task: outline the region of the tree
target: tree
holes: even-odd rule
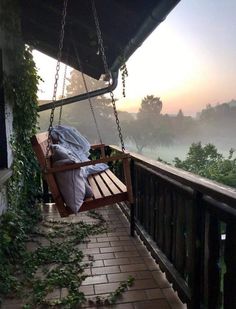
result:
[[[230,149],[229,153],[228,158],[224,158],[224,156],[218,152],[217,148],[212,144],[208,144],[204,146],[200,142],[191,144],[188,154],[186,159],[182,161],[178,158],[175,158],[174,162],[176,167],[181,168],[185,170],[199,175],[219,182],[236,188],[236,158],[233,158],[234,150]]]
[[[169,117],[161,115],[162,106],[162,102],[159,97],[155,97],[152,95],[148,95],[142,99],[140,110],[137,114],[137,119],[135,119],[126,125],[126,130],[125,130],[127,138],[134,142],[139,153],[142,153],[143,148],[147,147],[151,148],[161,144],[169,145],[172,141],[172,136],[170,130],[169,121]]]
[[[149,121],[149,123],[152,122],[152,125],[155,125],[160,115],[162,108],[162,102],[159,97],[155,97],[152,95],[148,95],[142,99],[141,106],[137,115],[137,117],[139,120],[143,119]]]
[[[80,102],[63,107],[63,123],[69,125],[76,127],[80,132],[88,138],[91,143],[95,143],[98,142],[98,137],[95,124],[90,107],[88,99]],[[117,137],[115,123],[113,115],[113,111],[110,98],[103,96],[97,96],[99,97],[91,98],[91,100],[95,115],[102,138],[104,143],[117,143]],[[86,91],[83,80],[82,75],[79,71],[72,70],[68,79],[69,83],[66,88],[66,96],[68,97],[77,95],[80,93],[85,93]],[[88,91],[95,90],[106,86],[104,81],[98,81],[84,74]]]

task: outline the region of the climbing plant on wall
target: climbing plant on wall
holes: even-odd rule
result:
[[[13,160],[13,176],[10,181],[8,187],[9,206],[25,205],[27,206],[32,203],[32,200],[38,192],[38,178],[37,173],[38,169],[32,149],[30,141],[31,136],[36,132],[37,126],[37,87],[40,79],[37,73],[33,59],[32,53],[30,48],[26,46],[19,49],[15,55],[16,61],[16,67],[14,73],[14,75],[5,77],[5,83],[8,97],[11,102],[13,102],[13,133],[11,141],[14,159]]]
[[[1,296],[7,294],[18,281],[14,276],[14,269],[17,259],[21,259],[25,251],[25,241],[29,232],[36,223],[39,217],[37,209],[34,206],[34,201],[39,191],[38,180],[38,167],[31,148],[30,138],[35,132],[37,128],[37,90],[39,79],[30,47],[24,45],[20,38],[19,22],[17,10],[17,2],[4,0],[1,4],[2,12],[5,12],[4,17],[0,21],[0,25],[4,38],[3,45],[5,65],[3,75],[3,82],[6,104],[12,106],[13,114],[13,133],[11,137],[11,145],[13,152],[13,163],[11,167],[13,174],[8,182],[7,187],[8,202],[9,206],[7,210],[0,218],[0,282],[4,283],[0,285],[0,307],[1,305]]]

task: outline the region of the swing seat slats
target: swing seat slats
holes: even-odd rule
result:
[[[105,157],[104,144],[90,146],[93,149],[101,148],[101,159],[84,162],[65,165],[61,166],[53,167],[50,158],[47,162],[47,168],[45,171],[45,168],[48,140],[48,131],[34,135],[32,138],[32,145],[42,170],[44,179],[45,179],[61,217],[66,217],[73,213],[65,203],[54,176],[56,172],[61,172],[67,170],[77,169],[83,166],[104,162],[108,162],[121,160],[123,164],[124,177],[126,184],[122,183],[112,172],[111,170],[108,170],[88,176],[88,180],[93,192],[93,197],[85,199],[79,211],[85,211],[108,205],[124,201],[128,201],[129,203],[133,203],[133,199],[129,164],[130,158],[128,154],[119,155],[111,157]]]

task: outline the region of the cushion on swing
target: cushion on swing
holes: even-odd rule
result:
[[[89,186],[85,177],[84,176],[84,172],[83,168],[79,168],[81,169],[77,169],[55,173],[55,176],[58,186],[66,204],[74,213],[78,212],[85,198],[93,196],[93,193],[90,186]],[[59,145],[52,145],[54,166],[56,166],[73,163],[75,162],[69,150]]]
[[[54,162],[61,160],[70,160],[69,164],[70,163],[74,163],[79,161],[78,160],[73,154],[70,150],[58,144],[52,144],[51,147],[52,153],[52,157]]]

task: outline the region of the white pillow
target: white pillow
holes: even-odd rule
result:
[[[66,171],[55,173],[55,176],[58,186],[66,204],[74,213],[78,212],[86,196],[87,197],[92,197],[93,193],[91,188],[87,182],[86,178],[84,177],[84,173],[83,169],[73,169],[75,170]],[[53,156],[54,166],[62,165],[74,162],[72,159],[70,151],[63,147],[56,144],[57,147],[53,147]]]

